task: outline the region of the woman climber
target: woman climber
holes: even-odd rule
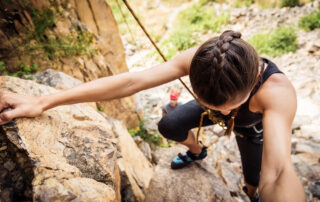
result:
[[[297,107],[295,90],[285,75],[269,60],[259,57],[254,49],[248,43],[241,39],[241,33],[228,30],[224,32],[219,36],[210,39],[199,47],[192,48],[183,52],[171,60],[140,72],[125,73],[109,77],[98,79],[58,93],[39,97],[20,95],[9,92],[2,92],[0,96],[0,111],[9,107],[13,110],[8,110],[0,114],[0,124],[5,124],[17,117],[36,117],[46,110],[61,105],[108,100],[125,97],[145,89],[151,88],[171,81],[189,74],[191,84],[194,92],[197,97],[197,101],[190,101],[164,116],[159,123],[159,130],[166,138],[174,140],[188,147],[188,151],[175,157],[171,164],[173,169],[181,168],[196,160],[200,160],[206,157],[206,148],[197,141],[190,129],[197,127],[202,113],[208,109],[213,115],[227,124],[229,133],[233,130],[236,135],[236,140],[240,151],[245,183],[244,190],[252,201],[269,201],[306,201],[303,188],[296,175],[290,155],[291,151],[291,127]],[[209,125],[214,123],[208,118],[204,116],[203,125]]]

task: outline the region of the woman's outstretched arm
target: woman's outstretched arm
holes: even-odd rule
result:
[[[157,86],[171,81],[188,74],[191,60],[197,48],[192,48],[183,52],[170,61],[163,63],[146,70],[138,72],[130,72],[108,77],[101,78],[54,94],[39,97],[20,95],[5,91],[0,93],[0,111],[9,107],[13,110],[5,111],[0,114],[0,125],[7,123],[14,118],[21,117],[34,117],[39,115],[46,110],[60,105],[75,104],[75,103],[105,101],[129,96],[139,91]]]

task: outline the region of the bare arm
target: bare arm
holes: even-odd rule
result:
[[[306,200],[303,188],[295,172],[293,164],[291,160],[291,127],[296,111],[296,97],[294,89],[290,83],[285,77],[284,75],[277,75],[274,83],[270,81],[271,85],[277,84],[271,88],[265,88],[264,92],[263,107],[264,105],[263,120],[264,138],[262,159],[261,178],[259,186],[259,191],[262,201],[295,201],[300,202]],[[279,82],[276,80],[282,80]]]
[[[171,81],[188,74],[191,60],[197,48],[192,48],[185,51],[168,62],[160,64],[149,69],[139,72],[125,73],[113,76],[101,78],[57,93],[41,97],[25,96],[3,91],[0,95],[0,111],[11,106],[12,110],[0,114],[0,124],[4,124],[10,121],[14,118],[21,117],[34,117],[40,115],[43,111],[61,105],[89,102],[104,101],[129,96],[139,91],[157,86]]]

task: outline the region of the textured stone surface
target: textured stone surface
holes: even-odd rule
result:
[[[20,161],[32,162],[32,165],[34,177],[31,185],[29,180],[27,185],[33,187],[33,199],[37,201],[120,201],[120,182],[117,164],[117,141],[113,132],[113,125],[97,112],[86,104],[73,105],[59,107],[46,111],[41,116],[34,118],[20,118],[9,124],[3,126],[3,132],[13,144],[19,152],[28,155]],[[57,92],[52,88],[38,84],[32,81],[18,79],[13,77],[0,77],[0,85],[2,90],[5,89],[22,94],[35,95],[40,95]],[[17,168],[17,162],[7,159],[3,166],[7,172],[21,171],[23,167]]]
[[[52,69],[48,69],[43,72],[41,72],[31,76],[27,76],[27,78],[29,77],[33,78],[36,82],[58,89],[66,89],[71,88],[78,85],[82,83],[81,81],[70,76],[62,72],[58,72]]]
[[[173,147],[168,150],[161,150],[161,157],[159,162],[155,169],[155,173],[150,183],[146,197],[146,202],[163,202],[161,201],[171,202],[186,201],[184,202],[203,201],[231,201],[231,196],[226,186],[216,172],[216,170],[212,167],[211,163],[205,160],[200,163],[193,164],[183,169],[177,170],[172,170],[170,167],[170,163],[172,159],[177,153],[186,150],[182,147]]]
[[[10,1],[10,5],[5,3],[1,3],[0,21],[4,23],[0,23],[0,56],[10,70],[17,69],[21,60],[26,64],[38,64],[41,71],[51,68],[61,71],[84,82],[94,80],[103,77],[110,76],[128,71],[125,59],[124,50],[117,26],[111,10],[105,0],[73,0],[69,1],[65,0],[60,1],[38,0],[32,0],[28,1],[28,6],[23,6],[19,0]],[[27,7],[32,7],[42,11],[48,8],[54,11],[55,17],[55,25],[53,29],[46,32],[46,35],[51,37],[56,36],[62,38],[73,33],[77,29],[89,31],[94,34],[95,39],[91,46],[98,51],[92,57],[82,56],[78,56],[50,59],[44,54],[39,54],[35,57],[28,57],[23,54],[15,55],[18,47],[14,47],[18,44],[16,41],[21,41],[25,33],[25,27],[31,28],[33,24],[30,15],[31,9]],[[99,107],[103,108],[107,115],[123,121],[129,127],[135,127],[138,123],[138,116],[135,111],[136,107],[133,96],[121,99],[99,103]]]
[[[127,130],[123,125],[118,122],[113,122],[113,129],[117,135],[119,142],[119,148],[121,155],[118,161],[122,179],[121,192],[123,197],[123,201],[129,202],[130,201],[139,201],[141,202],[145,200],[145,194],[150,182],[151,178],[153,174],[153,168],[151,164],[140,150],[131,137]]]
[[[152,152],[149,144],[143,140],[140,136],[137,136],[133,137],[134,140],[137,145],[144,155],[148,160],[150,163],[152,160]]]
[[[82,84],[82,82],[81,81],[70,76],[62,72],[59,72],[52,69],[48,69],[43,72],[40,72],[33,75],[27,75],[23,77],[27,78],[31,78],[37,82],[48,86],[53,87],[60,90],[71,88],[78,85]],[[96,110],[98,110],[96,104],[97,103],[91,102],[90,103],[86,103],[91,106]]]
[[[231,164],[223,161],[224,162],[219,162],[218,167],[218,172],[227,186],[230,193],[234,195],[238,195],[238,194],[241,190],[242,184],[241,175],[238,173],[233,169]]]
[[[9,201],[15,201],[32,200],[32,189],[31,182],[34,176],[32,171],[33,167],[32,164],[25,151],[20,150],[6,138],[5,132],[1,128],[0,137],[0,190],[0,201],[6,202]]]

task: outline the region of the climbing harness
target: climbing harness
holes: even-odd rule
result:
[[[217,124],[222,127],[225,131],[225,135],[230,136],[230,135],[234,128],[234,120],[239,110],[239,108],[235,109],[230,112],[231,116],[227,123],[227,127],[225,122],[225,120],[217,118],[214,114],[212,110],[207,108],[203,104],[199,102],[199,100],[196,96],[182,80],[180,77],[179,79],[178,79],[185,88],[193,97],[199,104],[204,111],[201,115],[199,126],[198,128],[196,138],[198,144],[199,142],[199,138],[200,132],[203,122],[204,116],[208,115],[208,117],[213,123]],[[124,3],[127,8],[147,37],[160,55],[165,62],[167,61],[166,57],[164,56],[162,52],[158,47],[146,30],[128,3],[127,0],[123,0]]]

